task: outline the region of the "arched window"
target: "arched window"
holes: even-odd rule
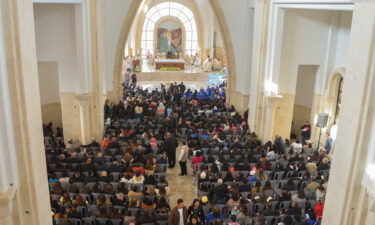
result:
[[[184,26],[186,33],[185,38],[186,36],[185,54],[193,55],[197,52],[199,48],[198,43],[198,38],[196,24],[193,12],[188,8],[181,4],[173,2],[166,2],[157,5],[148,10],[146,16],[145,21],[143,27],[141,43],[142,53],[142,57],[146,57],[148,51],[153,52],[154,46],[154,30],[156,22],[160,20],[161,18],[169,16],[177,18]]]

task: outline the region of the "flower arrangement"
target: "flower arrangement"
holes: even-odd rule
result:
[[[138,65],[132,70],[135,72],[141,72],[142,71],[142,67]]]
[[[224,74],[225,73],[225,69],[222,67],[220,67],[218,71],[219,74]]]
[[[164,66],[160,68],[160,71],[180,71],[181,69],[179,67],[171,66]]]
[[[166,82],[162,84],[166,85],[164,86],[169,86],[173,84],[170,82]]]

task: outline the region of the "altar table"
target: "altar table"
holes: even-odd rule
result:
[[[162,67],[177,67],[184,71],[185,67],[185,61],[180,59],[155,59],[155,69],[159,70]]]

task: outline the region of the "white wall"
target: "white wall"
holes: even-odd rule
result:
[[[243,89],[242,93],[245,94],[250,95],[251,76],[252,66],[252,60],[254,33],[254,25],[255,9],[251,7],[247,8],[248,12],[247,13],[247,25],[246,23],[247,35],[245,41],[244,63],[243,68],[243,74],[242,72],[243,81],[242,83]]]
[[[327,40],[328,40],[330,19],[331,11],[303,10],[286,10],[285,15],[283,37],[283,42],[281,58],[281,65],[279,77],[279,91],[282,93],[289,93],[294,94],[296,86],[297,79],[298,65],[320,65],[318,73],[321,73],[322,69],[321,65],[324,63],[326,51],[328,45]]]
[[[300,65],[298,68],[298,75],[296,89],[296,94],[295,98],[294,105],[298,105],[306,107],[311,109],[313,101],[314,90],[315,78],[316,78],[317,66],[307,65]]]
[[[202,19],[204,24],[204,28],[203,35],[204,39],[203,44],[205,45],[201,47],[201,49],[206,48],[204,49],[211,48],[213,44],[213,35],[215,23],[216,18],[214,18],[214,13],[208,1],[206,0],[196,0],[196,2],[198,6],[201,13]]]
[[[39,87],[40,91],[41,105],[60,102],[59,80],[58,69],[58,62],[55,61],[51,62],[38,61],[38,69]]]
[[[322,85],[316,87],[316,93],[323,93],[328,91],[329,80],[332,76],[335,70],[341,67],[346,67],[348,46],[349,44],[351,23],[352,19],[352,12],[343,11],[338,13],[337,11],[332,13],[331,22],[331,26],[330,47],[328,51],[328,57],[326,63],[326,69],[323,74],[319,78],[318,83],[321,83]]]
[[[350,36],[350,32],[352,17],[352,12],[348,12],[345,11],[341,12],[340,27],[339,25],[337,44],[336,50],[335,65],[338,66],[345,66],[347,62],[347,54]]]
[[[116,50],[118,43],[121,30],[125,18],[129,10],[132,1],[128,0],[124,1],[125,0],[102,0],[102,26],[103,54],[103,59],[104,63],[102,64],[103,70],[103,75],[105,78],[103,88],[103,92],[113,90],[113,77],[115,58]]]
[[[58,63],[59,85],[60,92],[75,92],[77,85],[76,79],[77,75],[75,44],[75,18],[74,5],[70,4],[34,4],[35,33],[36,37],[36,43],[37,57],[38,61],[54,61]],[[43,88],[51,88],[43,85],[41,91],[41,93],[45,92]]]
[[[297,74],[299,65],[319,65],[317,75],[315,93],[322,93],[324,89],[324,85],[334,69],[341,66],[346,66],[347,46],[350,34],[350,30],[351,12],[344,12],[319,10],[289,9],[285,11],[285,22],[284,24],[280,72],[275,75],[279,85],[279,92],[294,94],[296,90]]]
[[[251,68],[247,68],[249,67],[245,66],[251,63],[251,58],[252,44],[251,40],[253,28],[252,23],[254,19],[254,15],[250,8],[252,4],[252,1],[246,0],[235,0],[237,1],[220,0],[221,7],[225,15],[226,20],[230,31],[230,34],[235,53],[236,71],[237,74],[236,79],[236,91],[240,92],[244,94],[249,94]]]

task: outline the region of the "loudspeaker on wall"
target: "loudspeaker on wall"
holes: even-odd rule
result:
[[[319,113],[318,116],[317,122],[316,126],[322,128],[326,127],[327,125],[329,115],[326,113]]]

